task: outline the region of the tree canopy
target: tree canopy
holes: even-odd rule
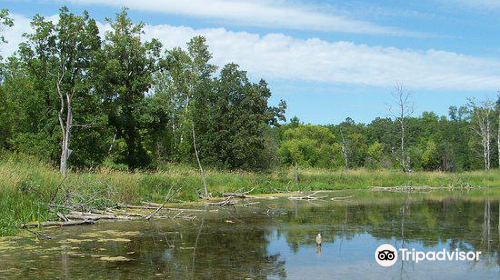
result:
[[[451,171],[497,168],[500,163],[500,99],[496,102],[475,101],[460,107],[449,107],[449,116],[439,116],[432,112],[426,112],[415,117],[409,107],[404,115],[392,118],[377,118],[366,125],[349,118],[339,124],[323,125],[303,124],[296,116],[287,123],[285,118],[286,102],[271,104],[272,90],[264,79],[253,80],[236,62],[215,67],[206,37],[198,36],[188,41],[185,46],[166,49],[157,39],[145,40],[143,23],[133,23],[125,8],[112,19],[107,19],[111,28],[101,37],[95,20],[86,12],[76,16],[63,6],[57,24],[37,14],[31,20],[32,29],[14,55],[0,60],[0,149],[29,154],[48,160],[56,166],[61,165],[65,156],[71,169],[93,168],[138,169],[154,169],[165,163],[182,163],[231,170],[264,170],[294,165],[324,168],[380,168],[397,169],[404,160],[405,169]],[[1,32],[14,24],[7,10],[0,10],[0,44],[4,42]],[[401,95],[404,104],[410,104],[407,96]]]

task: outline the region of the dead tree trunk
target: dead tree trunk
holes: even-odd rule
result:
[[[64,69],[61,76],[57,81],[56,85],[61,104],[60,109],[58,113],[58,117],[62,133],[61,155],[60,162],[60,172],[63,178],[67,177],[68,160],[71,154],[70,145],[71,134],[71,130],[73,125],[72,102],[73,96],[75,91],[74,87],[71,93],[67,92],[67,91],[63,93],[61,87],[62,80],[64,76]],[[64,110],[66,110],[66,115],[64,118]]]
[[[398,85],[392,96],[396,99],[396,103],[398,107],[397,113],[390,108],[389,109],[396,121],[398,121],[400,126],[400,160],[399,158],[401,168],[404,172],[408,172],[407,161],[406,143],[407,139],[406,119],[412,114],[414,110],[414,106],[410,101],[411,94],[404,90],[402,85]]]
[[[204,197],[207,198],[209,197],[205,175],[200,159],[199,160],[199,155],[196,142],[196,136],[194,122],[192,125],[193,147],[194,146],[195,155],[200,171],[204,188]]]
[[[469,99],[469,106],[473,112],[473,122],[475,125],[474,130],[479,137],[482,148],[482,154],[484,165],[485,170],[489,170],[491,167],[491,114],[493,110],[493,103],[489,100],[485,100],[478,106],[473,99]]]

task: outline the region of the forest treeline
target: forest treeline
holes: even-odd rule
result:
[[[133,24],[124,8],[114,19],[107,19],[110,29],[101,36],[95,20],[86,12],[77,16],[63,6],[55,23],[37,14],[31,21],[32,33],[24,35],[25,40],[14,55],[2,59],[0,70],[0,150],[30,154],[59,166],[64,177],[67,169],[107,168],[125,170],[161,168],[163,163],[184,163],[221,169],[263,171],[274,167],[293,165],[324,168],[357,168],[458,171],[496,168],[500,163],[500,101],[473,100],[461,107],[450,107],[449,116],[440,116],[428,111],[417,117],[413,116],[407,93],[400,87],[396,95],[396,114],[391,118],[378,118],[367,124],[357,123],[349,118],[337,125],[313,125],[301,123],[299,119],[285,120],[286,103],[282,101],[274,107],[268,104],[271,92],[265,81],[252,82],[238,64],[230,63],[219,69],[211,63],[212,56],[204,36],[193,37],[185,47],[164,50],[160,41],[144,39],[143,23]],[[3,30],[15,24],[10,18],[7,10],[1,10],[0,17]]]

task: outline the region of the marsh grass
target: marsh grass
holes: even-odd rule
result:
[[[48,204],[52,202],[58,206],[67,202],[81,204],[88,208],[100,209],[122,203],[138,203],[142,201],[163,202],[170,189],[175,192],[174,199],[186,201],[198,201],[196,192],[203,187],[197,170],[189,166],[166,164],[160,170],[153,172],[138,172],[132,173],[105,169],[89,172],[73,172],[62,182],[58,170],[49,164],[29,156],[13,154],[0,155],[0,236],[15,234],[21,223],[41,221],[56,219],[56,211],[65,212],[64,208],[49,209]],[[294,170],[284,168],[265,173],[254,173],[242,171],[227,171],[207,170],[206,174],[209,191],[216,197],[225,192],[240,192],[254,189],[252,193],[274,193],[278,191],[364,189],[375,186],[387,187],[398,186],[433,186],[460,187],[475,186],[496,187],[500,186],[500,171],[494,170],[489,172],[479,171],[459,173],[422,172],[406,174],[393,170],[350,170],[300,169],[300,182],[298,190],[294,180]]]

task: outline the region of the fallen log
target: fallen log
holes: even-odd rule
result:
[[[117,206],[120,208],[138,209],[151,210],[156,210],[161,204],[152,203],[146,202],[142,202],[150,205],[140,205],[120,204]],[[182,208],[168,207],[164,207],[159,211],[175,211],[196,212],[216,212],[219,210],[208,210],[198,209]],[[152,206],[154,205],[159,205],[157,206]]]
[[[240,193],[223,193],[222,196],[225,197],[243,198],[245,198],[247,197],[247,194],[251,193],[254,189],[252,188],[251,190],[246,192]]]
[[[70,214],[66,215],[66,217],[71,220],[91,220],[96,221],[100,219],[99,217],[90,215],[85,215],[87,216],[81,215]]]
[[[162,204],[150,202],[144,201],[143,201],[140,203],[144,206],[151,207],[156,207],[156,208],[161,206]]]
[[[160,212],[164,206],[165,206],[166,202],[165,203],[157,207],[155,210],[144,217],[147,220],[149,220],[154,216]],[[182,213],[181,211],[180,213]]]
[[[57,211],[57,215],[61,220],[66,222],[70,220],[63,214],[58,212]]]
[[[121,212],[117,213],[119,216],[134,217],[143,217],[144,215],[145,214],[141,214],[132,212],[120,211]]]
[[[122,204],[118,204],[117,207],[120,208],[138,209],[156,209],[159,207],[149,206],[138,205]]]
[[[326,198],[326,196],[313,196],[315,195],[320,192],[318,191],[315,192],[309,195],[303,196],[291,196],[287,198],[290,200],[323,200],[321,199]]]
[[[207,205],[214,206],[223,206],[234,205],[238,203],[238,201],[234,200],[233,201],[233,197],[228,197],[228,198],[222,201],[214,203],[207,203]]]
[[[96,221],[88,220],[82,220],[80,221],[74,221],[60,222],[48,221],[50,222],[34,223],[23,224],[22,223],[21,228],[29,228],[43,226],[45,227],[50,226],[70,226],[88,224],[94,224],[95,222]]]
[[[101,219],[106,220],[133,220],[136,218],[132,218],[126,215],[114,215],[116,214],[110,215],[98,214],[92,213],[74,212],[70,212],[66,217],[70,219],[79,220],[94,220],[96,221]],[[135,214],[137,216],[143,217],[145,215]]]

